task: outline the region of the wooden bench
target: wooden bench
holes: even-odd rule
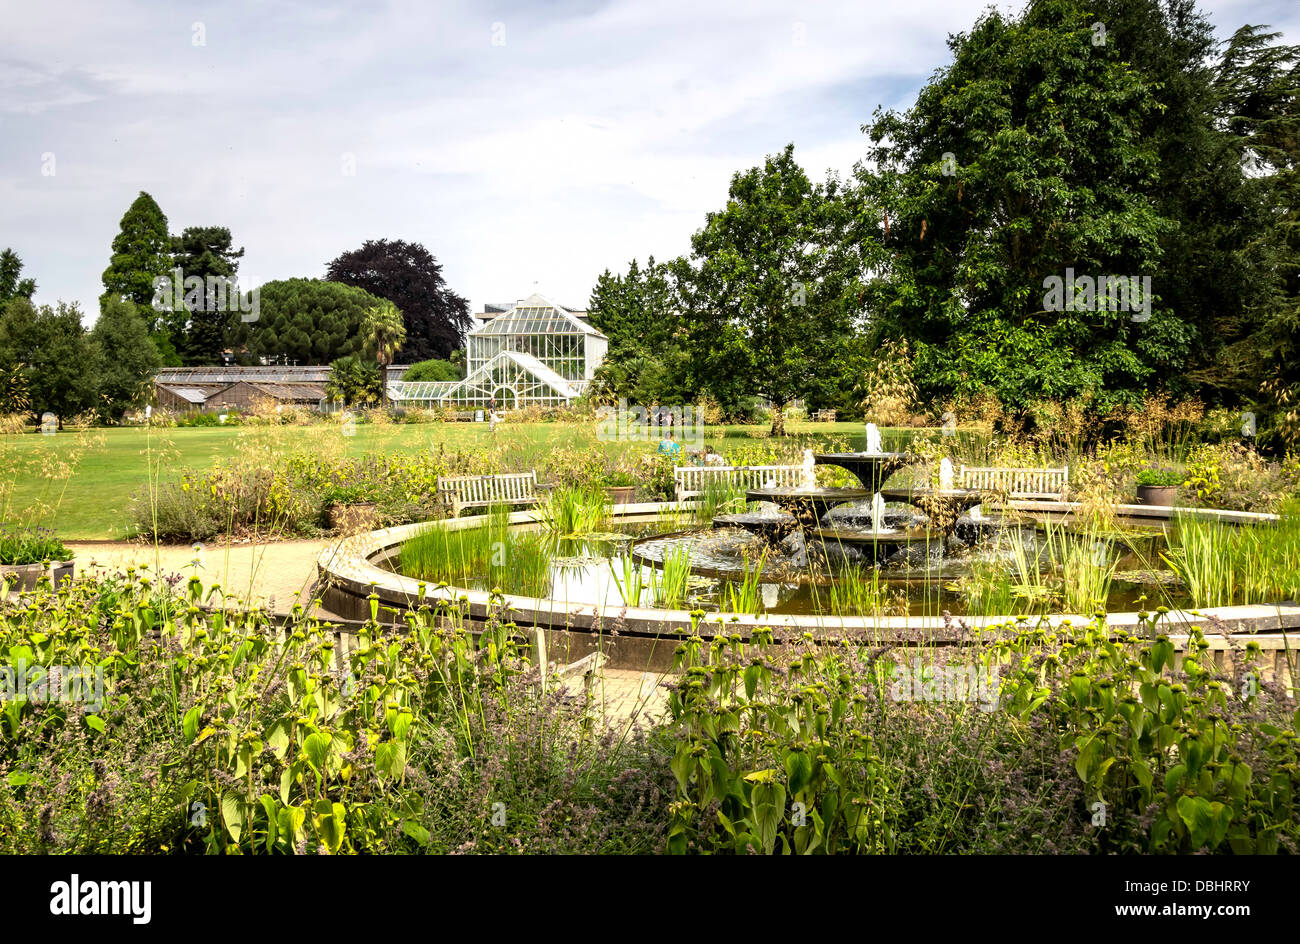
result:
[[[994,492],[1005,492],[1011,499],[1034,500],[1064,500],[1068,493],[1068,466],[1060,468],[1026,468],[970,467],[962,465],[955,479],[956,486],[970,489]]]
[[[454,516],[458,517],[462,509],[474,507],[487,507],[499,504],[535,504],[541,501],[535,470],[524,473],[515,473],[491,475],[438,477],[437,482],[438,499],[450,505]]]
[[[681,466],[674,469],[674,479],[676,498],[680,501],[702,495],[710,483],[724,483],[730,486],[742,488],[775,487],[795,487],[799,485],[803,469],[798,466],[767,465],[735,467],[729,466]]]

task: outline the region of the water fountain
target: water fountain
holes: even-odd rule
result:
[[[946,536],[953,532],[962,513],[980,504],[984,496],[979,490],[956,487],[952,462],[946,457],[939,462],[938,487],[919,486],[904,488],[882,489],[882,495],[886,500],[908,502],[925,513],[934,527]]]
[[[772,502],[784,509],[803,533],[806,542],[811,538],[823,547],[828,545],[853,546],[858,554],[875,562],[886,559],[908,544],[928,542],[935,536],[925,529],[893,529],[885,522],[885,498],[881,489],[888,477],[908,462],[909,454],[883,451],[879,429],[869,422],[866,426],[866,448],[863,452],[815,454],[805,449],[801,484],[794,488],[757,488],[746,491],[746,500]],[[870,501],[871,523],[869,528],[850,527],[823,520],[833,508],[841,505]],[[861,487],[821,487],[816,484],[815,469],[816,464],[832,465],[846,469],[860,481]]]

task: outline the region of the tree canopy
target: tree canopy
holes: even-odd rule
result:
[[[335,282],[311,279],[296,278],[265,283],[260,289],[260,312],[257,322],[243,322],[235,315],[227,321],[233,343],[246,349],[245,357],[311,364],[329,363],[339,357],[362,352],[362,328],[368,311],[380,304],[380,300],[360,289]]]
[[[141,406],[150,396],[150,377],[161,365],[161,358],[149,335],[145,320],[129,301],[111,298],[104,301],[101,314],[90,333],[89,339],[98,375],[97,406],[102,418],[113,421],[125,411]]]
[[[728,405],[744,394],[762,395],[773,402],[773,432],[781,432],[783,406],[819,387],[823,366],[829,363],[839,338],[851,330],[858,305],[857,261],[847,236],[850,221],[840,182],[832,176],[823,184],[813,184],[794,159],[792,144],[757,167],[733,176],[725,209],[707,215],[705,226],[692,237],[691,266],[682,266],[678,280],[690,359],[688,384]]]
[[[169,235],[167,218],[150,195],[142,191],[121,219],[118,235],[113,239],[111,261],[102,278],[106,294],[111,297],[126,298],[147,311],[155,294],[154,280],[166,275],[172,260],[172,241]]]
[[[181,235],[172,239],[172,271],[179,270],[185,280],[196,277],[203,280],[205,288],[202,304],[186,306],[180,314],[185,323],[172,325],[172,342],[188,364],[220,364],[231,317],[233,293],[228,291],[224,307],[218,298],[205,290],[211,278],[233,285],[237,277],[239,262],[244,253],[243,249],[234,249],[230,229],[218,226],[186,227]]]
[[[625,397],[634,402],[648,404],[676,400],[684,381],[686,355],[682,345],[684,333],[675,283],[674,264],[660,264],[651,256],[643,268],[634,258],[625,275],[613,275],[607,270],[599,277],[589,302],[590,323],[609,338],[608,352],[594,379],[601,394],[609,398]]]
[[[47,411],[57,415],[60,423],[95,406],[98,384],[96,362],[77,304],[60,303],[55,307],[45,305],[38,308],[24,297],[9,302],[0,315],[0,372],[18,379],[25,396],[27,410],[37,415]]]
[[[328,280],[361,288],[375,296],[392,302],[401,312],[406,332],[405,354],[412,359],[446,358],[452,350],[462,347],[464,335],[472,327],[468,301],[446,286],[441,266],[433,255],[421,244],[397,240],[368,240],[358,249],[342,253],[328,265],[326,276]]]
[[[7,248],[0,252],[0,311],[14,298],[23,298],[30,299],[36,290],[36,281],[31,278],[22,278],[23,261],[12,249]]]
[[[455,381],[464,379],[465,373],[464,363],[458,365],[448,360],[428,359],[412,365],[403,373],[402,380],[411,382],[424,381]]]

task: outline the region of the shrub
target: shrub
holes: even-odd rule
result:
[[[1300,491],[1300,462],[1290,459],[1281,462],[1269,461],[1251,448],[1238,442],[1201,444],[1193,448],[1189,454],[1186,472],[1187,488],[1194,490],[1198,502],[1207,506],[1246,511],[1270,511],[1287,497]]]
[[[1137,472],[1135,479],[1138,486],[1159,487],[1177,486],[1183,484],[1184,475],[1172,469],[1164,468],[1146,468]]]
[[[179,416],[174,424],[178,427],[214,427],[222,425],[217,414],[205,411],[195,411]]]
[[[30,526],[11,529],[7,526],[0,525],[0,565],[21,565],[69,560],[73,555],[58,537],[48,528]]]
[[[463,365],[452,364],[449,360],[430,359],[413,364],[403,373],[402,381],[456,381],[464,378]]]

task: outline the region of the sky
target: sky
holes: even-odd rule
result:
[[[948,63],[947,36],[968,29],[989,4],[983,0],[805,0],[801,2],[674,0],[488,2],[278,0],[129,2],[125,0],[0,0],[0,246],[15,249],[38,284],[36,302],[77,301],[91,323],[121,216],[142,189],[158,201],[175,235],[187,226],[226,225],[242,248],[241,287],[289,277],[321,277],[330,259],[374,237],[421,242],[443,264],[445,279],[475,307],[540,292],[563,304],[584,309],[598,274],[653,255],[662,260],[684,253],[708,212],[724,206],[730,177],[794,141],[796,158],[814,178],[849,173],[868,143],[860,129],[877,107],[906,108],[934,70]],[[1300,40],[1300,4],[1290,0],[1203,0],[1201,6],[1224,37],[1246,22],[1272,24],[1291,43]]]

